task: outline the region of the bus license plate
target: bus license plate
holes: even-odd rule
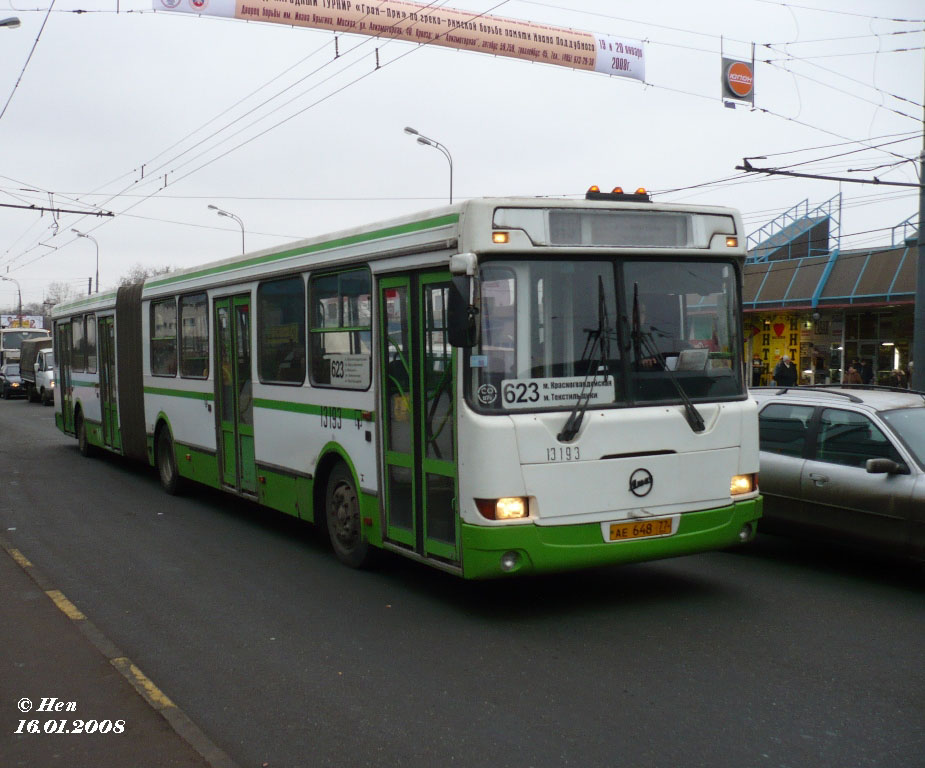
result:
[[[617,541],[667,535],[672,534],[672,518],[657,518],[624,523],[614,523],[609,526],[609,541]]]

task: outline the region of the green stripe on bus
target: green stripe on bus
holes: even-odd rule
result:
[[[205,400],[214,400],[214,393],[210,392],[202,392],[174,389],[151,387],[143,387],[144,394],[169,396]]]
[[[374,421],[374,413],[370,411],[334,406],[325,406],[259,398],[253,400],[254,407],[265,409],[322,416],[323,409],[328,409],[323,415],[331,415],[329,411],[336,407],[340,412],[341,418],[346,419],[366,421]],[[179,397],[206,400],[214,400],[214,393],[151,387],[144,387],[144,394]]]
[[[284,401],[255,398],[254,403],[255,407],[264,409],[321,416],[325,415],[330,416],[332,410],[337,409],[340,413],[341,418],[347,420],[374,421],[375,414],[371,411],[335,406],[325,406]]]
[[[366,233],[359,234],[267,255],[245,259],[235,262],[161,279],[146,283],[145,288],[154,288],[180,281],[215,275],[228,271],[266,264],[293,257],[372,241],[389,237],[437,228],[457,223],[459,219],[459,214],[450,214],[432,219],[419,221]]]

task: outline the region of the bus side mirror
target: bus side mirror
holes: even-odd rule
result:
[[[453,276],[449,289],[447,312],[447,338],[452,347],[468,348],[476,345],[478,340],[478,309],[472,304],[471,299],[472,280],[468,275]]]

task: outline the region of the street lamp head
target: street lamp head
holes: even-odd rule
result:
[[[245,251],[245,244],[244,240],[245,228],[243,220],[238,216],[228,211],[221,209],[213,204],[208,204],[208,209],[213,210],[220,216],[231,218],[240,226],[242,239],[242,255]]]
[[[213,210],[218,214],[216,215],[232,218],[235,216],[229,212],[222,209],[212,204],[208,204],[208,209]]]
[[[417,143],[427,146],[435,146],[435,143],[433,141],[422,136],[417,137]]]
[[[418,135],[419,133],[417,130],[411,127],[406,126],[404,129],[404,133],[411,135]]]
[[[0,27],[17,28],[21,26],[20,18],[16,17],[9,17],[0,21]]]

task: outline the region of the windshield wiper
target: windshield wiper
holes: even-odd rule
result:
[[[603,277],[599,275],[598,308],[598,328],[584,329],[587,334],[586,343],[579,362],[587,365],[586,371],[578,399],[562,429],[557,435],[559,442],[570,442],[577,434],[592,396],[597,374],[603,369],[605,383],[607,375],[607,364],[610,354],[610,340],[606,302],[604,294]],[[600,356],[594,357],[595,349],[600,346]]]
[[[642,354],[655,360],[660,368],[667,376],[673,385],[685,409],[685,418],[693,431],[698,433],[705,431],[705,421],[684,390],[674,372],[669,368],[665,359],[653,341],[651,333],[642,331],[641,327],[638,294],[638,283],[634,283],[632,340],[634,349],[634,359],[638,365],[643,359]],[[654,330],[659,330],[649,326]]]

